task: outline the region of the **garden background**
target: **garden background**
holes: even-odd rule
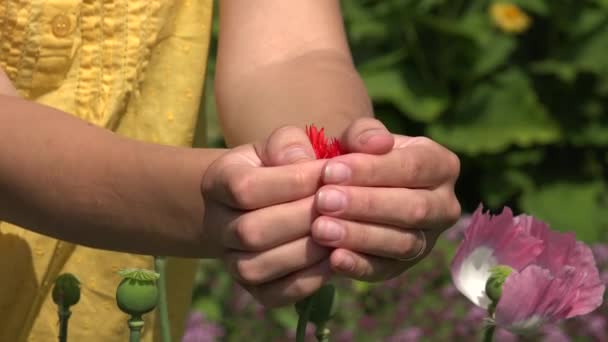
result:
[[[428,136],[457,153],[463,165],[456,191],[463,207],[463,220],[447,233],[429,258],[400,278],[380,284],[339,281],[340,307],[332,325],[333,341],[468,341],[478,336],[485,313],[473,307],[451,284],[449,266],[467,217],[482,201],[489,208],[500,210],[506,204],[517,213],[529,213],[547,221],[554,229],[575,231],[578,238],[592,245],[604,279],[608,278],[608,196],[608,0],[514,0],[504,3],[517,6],[496,6],[497,1],[477,0],[342,1],[348,35],[355,60],[374,102],[376,116],[395,133]],[[201,264],[193,299],[193,310],[185,341],[285,341],[293,339],[297,318],[292,307],[265,311],[225,273],[218,263],[206,261]],[[556,326],[548,326],[533,340],[562,341],[608,341],[608,308],[605,304],[594,314]],[[209,121],[208,143],[217,146],[222,144],[213,98],[214,63],[212,58],[204,108]],[[516,341],[515,337],[501,331],[499,341]],[[217,21],[213,33],[217,38]]]

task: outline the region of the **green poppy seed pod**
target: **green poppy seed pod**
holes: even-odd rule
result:
[[[116,297],[118,307],[124,312],[132,316],[138,317],[151,311],[156,307],[159,295],[156,281],[159,277],[158,273],[147,270],[139,269],[127,269],[119,272],[124,278],[117,288]]]
[[[495,307],[499,300],[502,294],[502,287],[504,283],[508,277],[513,271],[511,267],[503,265],[499,265],[490,269],[491,274],[486,284],[486,288],[485,288],[487,296],[491,299],[494,307]]]
[[[52,292],[52,298],[55,304],[62,307],[67,308],[74,305],[79,302],[81,290],[81,284],[78,278],[74,275],[70,273],[65,273],[58,276],[55,282]]]
[[[332,318],[337,310],[338,302],[338,296],[334,285],[330,284],[326,284],[318,290],[310,297],[296,304],[296,310],[299,315],[303,315],[308,301],[312,301],[312,307],[309,318],[309,321],[317,325],[326,323]]]

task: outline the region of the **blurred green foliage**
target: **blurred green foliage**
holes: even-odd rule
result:
[[[521,34],[508,33],[497,27],[488,11],[494,1],[392,0],[388,1],[345,1],[343,7],[348,34],[356,62],[375,104],[376,115],[393,131],[410,135],[426,135],[457,153],[462,159],[462,172],[457,191],[465,209],[470,212],[481,202],[493,208],[509,205],[518,211],[533,214],[547,221],[556,229],[576,231],[578,238],[588,242],[605,239],[608,228],[608,200],[606,179],[608,174],[608,3],[604,0],[588,1],[512,0],[532,18],[530,27]]]

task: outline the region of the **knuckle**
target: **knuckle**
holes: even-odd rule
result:
[[[248,250],[255,251],[260,250],[263,246],[263,238],[261,230],[258,228],[257,221],[250,216],[245,215],[240,217],[235,228],[235,233],[238,241],[241,246]]]
[[[362,247],[369,243],[369,242],[372,237],[372,235],[368,226],[363,225],[360,229],[355,229],[351,232],[346,231],[346,239],[352,240],[350,242],[352,248],[355,249]]]
[[[459,157],[454,153],[448,150],[448,155],[446,159],[446,163],[448,167],[448,172],[450,176],[450,178],[457,178],[460,173],[461,163]]]
[[[410,182],[419,179],[421,175],[424,171],[424,166],[422,161],[417,158],[413,158],[410,154],[404,154],[401,161],[402,163],[401,167],[405,172],[406,180],[407,178]]]
[[[411,220],[414,225],[419,225],[425,222],[429,217],[431,211],[430,200],[425,197],[421,197],[413,203],[411,211]]]
[[[369,266],[364,264],[360,262],[355,259],[351,268],[350,273],[357,279],[364,280],[369,279],[372,275],[372,271]]]
[[[235,204],[240,208],[246,209],[250,208],[253,204],[251,195],[254,181],[253,176],[245,175],[239,175],[238,177],[234,176],[229,180],[228,185],[228,190],[231,197]]]
[[[437,145],[437,143],[431,139],[425,136],[419,136],[414,138],[417,145],[421,145],[426,146],[428,147]]]
[[[349,196],[358,203],[356,210],[361,212],[364,213],[372,213],[375,209],[375,205],[373,200],[369,193],[364,191],[360,193],[355,196]]]
[[[312,293],[312,290],[309,285],[308,287],[305,281],[299,280],[297,280],[293,282],[289,288],[288,293],[288,297],[292,298],[295,300],[306,297]]]
[[[272,138],[274,138],[284,136],[291,136],[292,133],[296,132],[300,132],[301,130],[300,128],[292,125],[283,125],[275,130],[271,137]]]
[[[304,189],[308,188],[309,179],[308,175],[305,171],[304,169],[300,168],[298,169],[292,173],[292,180],[294,189]]]
[[[398,257],[406,259],[416,255],[419,251],[416,250],[418,235],[414,232],[408,232],[405,238],[400,242],[398,253]]]
[[[235,264],[236,275],[244,284],[249,285],[260,285],[263,281],[263,274],[255,267],[251,261],[247,260],[237,260]]]
[[[461,206],[459,202],[456,198],[453,198],[448,206],[447,215],[447,223],[446,228],[447,228],[455,224],[461,216]]]

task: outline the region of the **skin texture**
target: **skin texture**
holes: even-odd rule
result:
[[[0,126],[0,218],[54,237],[94,247],[140,253],[222,259],[228,271],[266,307],[289,304],[312,293],[334,275],[373,281],[388,279],[405,271],[420,259],[405,261],[397,259],[417,256],[424,244],[418,231],[424,231],[427,243],[423,255],[427,255],[439,234],[460,216],[460,208],[453,189],[460,168],[457,156],[428,139],[393,135],[378,121],[373,119],[371,102],[353,64],[344,33],[338,1],[224,0],[220,3],[220,36],[216,82],[216,93],[220,119],[229,150],[175,148],[131,141],[58,111],[19,99],[4,74],[0,74]],[[337,136],[350,154],[327,161],[316,159],[303,127],[312,123],[325,128],[329,136]],[[328,239],[326,232],[331,223],[342,229],[337,239]],[[327,203],[333,196],[331,191],[343,194],[342,207]]]

